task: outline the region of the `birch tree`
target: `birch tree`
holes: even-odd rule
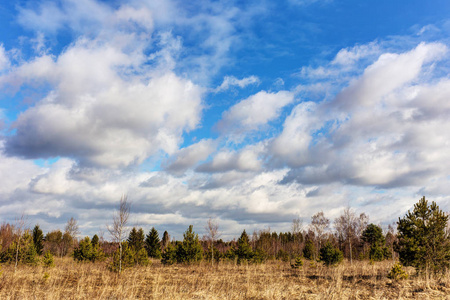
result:
[[[123,195],[120,200],[118,209],[113,216],[113,220],[112,225],[107,225],[107,228],[114,242],[117,242],[119,245],[119,274],[122,270],[122,256],[123,248],[122,243],[127,236],[127,225],[130,213],[130,205],[126,195]]]

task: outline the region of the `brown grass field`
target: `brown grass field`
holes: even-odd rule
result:
[[[2,265],[0,279],[0,299],[450,299],[450,273],[440,277],[427,280],[422,276],[416,276],[414,269],[408,268],[409,279],[397,282],[385,277],[393,264],[393,261],[370,264],[366,261],[350,263],[346,262],[336,267],[327,267],[306,261],[301,269],[292,269],[289,263],[273,261],[257,265],[236,265],[232,263],[223,263],[213,266],[205,264],[187,266],[183,265],[164,266],[155,260],[151,266],[127,269],[120,275],[110,272],[104,263],[76,263],[70,258],[55,259],[55,267],[48,269],[41,266],[19,266],[15,273],[13,265]]]

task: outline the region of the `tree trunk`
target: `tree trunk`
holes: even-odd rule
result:
[[[122,267],[122,244],[119,240],[119,274],[121,273]]]
[[[351,266],[352,264],[352,249],[351,238],[349,238],[349,248],[350,260]]]
[[[14,271],[15,273],[17,268],[18,262],[19,246],[20,244],[20,237],[16,246],[16,250],[15,265]]]

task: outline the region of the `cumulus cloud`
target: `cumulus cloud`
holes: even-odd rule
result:
[[[256,130],[279,117],[282,110],[285,106],[293,102],[294,98],[293,93],[286,91],[282,91],[275,93],[270,93],[262,91],[241,101],[222,114],[222,118],[217,125],[217,128],[224,133],[240,134],[246,132]]]
[[[307,218],[327,206],[327,217],[334,219],[348,202],[370,213],[373,222],[390,221],[411,207],[416,195],[429,194],[448,203],[448,162],[450,158],[450,121],[450,83],[440,62],[448,63],[447,47],[440,43],[422,43],[412,49],[387,50],[382,41],[343,48],[329,63],[303,67],[296,77],[278,79],[271,85],[275,88],[289,85],[300,76],[301,84],[289,91],[260,91],[231,106],[217,123],[218,137],[202,139],[204,128],[195,134],[199,141],[180,149],[187,132],[211,125],[202,122],[206,88],[221,67],[230,62],[230,49],[238,40],[252,14],[223,2],[203,2],[187,9],[175,1],[128,2],[114,7],[104,2],[89,0],[56,3],[46,1],[19,9],[19,23],[37,35],[29,39],[36,57],[14,59],[14,51],[0,46],[0,86],[16,87],[18,99],[24,91],[37,89],[42,96],[31,98],[31,106],[21,106],[22,111],[2,140],[0,159],[0,188],[1,216],[8,222],[21,210],[48,229],[61,228],[68,218],[75,216],[83,226],[83,234],[93,234],[110,221],[121,195],[126,192],[132,204],[131,223],[147,228],[156,225],[179,238],[189,223],[200,231],[209,217],[218,216],[225,237],[235,238],[237,232],[274,226],[276,230],[289,230],[291,220],[299,216]],[[258,76],[239,78],[227,75],[218,87],[208,90],[214,92],[229,92],[230,88],[248,95],[248,90],[240,90],[261,84]],[[75,38],[58,53],[48,47],[59,34],[68,32]],[[43,167],[35,164],[32,159],[61,157]],[[290,1],[303,5],[322,1]]]
[[[432,43],[419,45],[411,51],[398,54],[383,54],[346,88],[331,101],[318,103],[300,103],[293,110],[290,116],[286,118],[282,133],[272,141],[270,150],[273,155],[274,162],[286,163],[291,168],[281,183],[298,182],[304,184],[328,184],[335,182],[357,186],[373,186],[379,188],[390,188],[419,185],[432,177],[446,172],[439,165],[446,161],[450,138],[446,132],[437,128],[447,128],[449,116],[448,105],[442,99],[448,96],[449,86],[447,80],[443,79],[436,81],[428,75],[424,76],[428,71],[428,65],[440,61],[448,49],[442,44]]]
[[[7,154],[35,158],[63,156],[75,158],[82,164],[114,168],[139,163],[160,149],[168,153],[176,152],[183,131],[195,128],[199,120],[201,109],[201,89],[190,82],[169,73],[161,77],[155,78],[146,83],[133,83],[119,82],[107,90],[92,94],[72,94],[71,98],[60,97],[56,91],[20,115],[13,125],[16,130],[16,134],[8,138],[5,146]]]
[[[389,53],[381,55],[376,62],[367,68],[362,76],[339,94],[333,104],[348,109],[355,106],[366,106],[375,104],[376,100],[380,103],[381,98],[396,89],[416,79],[422,69],[423,64],[440,59],[447,51],[447,46],[438,43],[432,44],[426,44],[422,43],[414,49],[408,52],[400,54],[393,54]]]
[[[257,171],[261,169],[261,161],[258,156],[262,151],[264,147],[260,144],[248,146],[238,151],[231,151],[223,150],[219,152],[213,157],[211,161],[202,164],[196,168],[196,171],[201,172],[212,173],[221,172],[225,172],[233,170],[244,171]]]
[[[125,34],[115,40],[106,41],[99,38],[93,39],[81,38],[58,56],[44,55],[23,63],[1,79],[14,85],[33,83],[50,84],[51,90],[44,99],[36,100],[36,104],[23,112],[13,124],[14,134],[7,138],[5,150],[8,154],[29,158],[68,157],[74,158],[82,165],[88,166],[92,165],[115,168],[138,164],[159,151],[174,153],[182,140],[182,133],[194,129],[199,122],[203,105],[202,100],[203,89],[186,79],[179,77],[170,69],[163,72],[149,70],[142,65],[146,62],[142,41],[134,39],[133,35]],[[138,48],[129,49],[127,42],[134,42]]]
[[[184,174],[185,171],[194,166],[201,161],[206,160],[213,151],[215,151],[216,143],[211,140],[204,140],[185,148],[181,149],[172,155],[167,162],[164,163],[165,166],[164,169],[171,174],[180,175]]]

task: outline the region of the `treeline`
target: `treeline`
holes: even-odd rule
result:
[[[48,232],[45,236],[38,224],[31,230],[24,228],[23,221],[14,225],[5,223],[0,226],[0,263],[12,263],[37,264],[41,262],[48,266],[53,265],[53,256],[72,256],[74,260],[81,262],[91,262],[106,261],[110,270],[120,272],[125,268],[141,265],[149,265],[152,261],[148,258],[159,259],[166,265],[181,263],[188,264],[203,261],[213,264],[222,261],[229,261],[237,264],[246,263],[262,263],[268,260],[280,260],[291,263],[294,268],[302,266],[304,260],[321,261],[328,265],[338,264],[345,258],[351,262],[355,260],[367,260],[378,261],[398,258],[403,265],[413,266],[420,270],[439,272],[448,268],[450,256],[450,243],[447,229],[448,217],[433,201],[430,206],[424,196],[414,207],[414,210],[397,221],[397,234],[391,225],[385,233],[380,226],[369,222],[368,216],[363,213],[358,215],[348,207],[333,223],[321,211],[312,216],[310,225],[304,227],[300,219],[293,220],[291,231],[278,233],[267,230],[255,231],[250,235],[244,230],[237,240],[225,241],[219,238],[219,224],[211,218],[205,227],[207,233],[201,240],[191,224],[187,229],[181,241],[171,240],[167,231],[160,237],[156,229],[152,227],[146,235],[143,228],[132,228],[128,234],[123,231],[126,221],[113,228],[118,238],[114,241],[106,241],[96,235],[79,240],[75,237],[79,234],[77,222],[73,218],[69,220],[63,232],[59,230]],[[129,207],[125,199],[121,199],[121,205],[117,216],[127,217]]]

